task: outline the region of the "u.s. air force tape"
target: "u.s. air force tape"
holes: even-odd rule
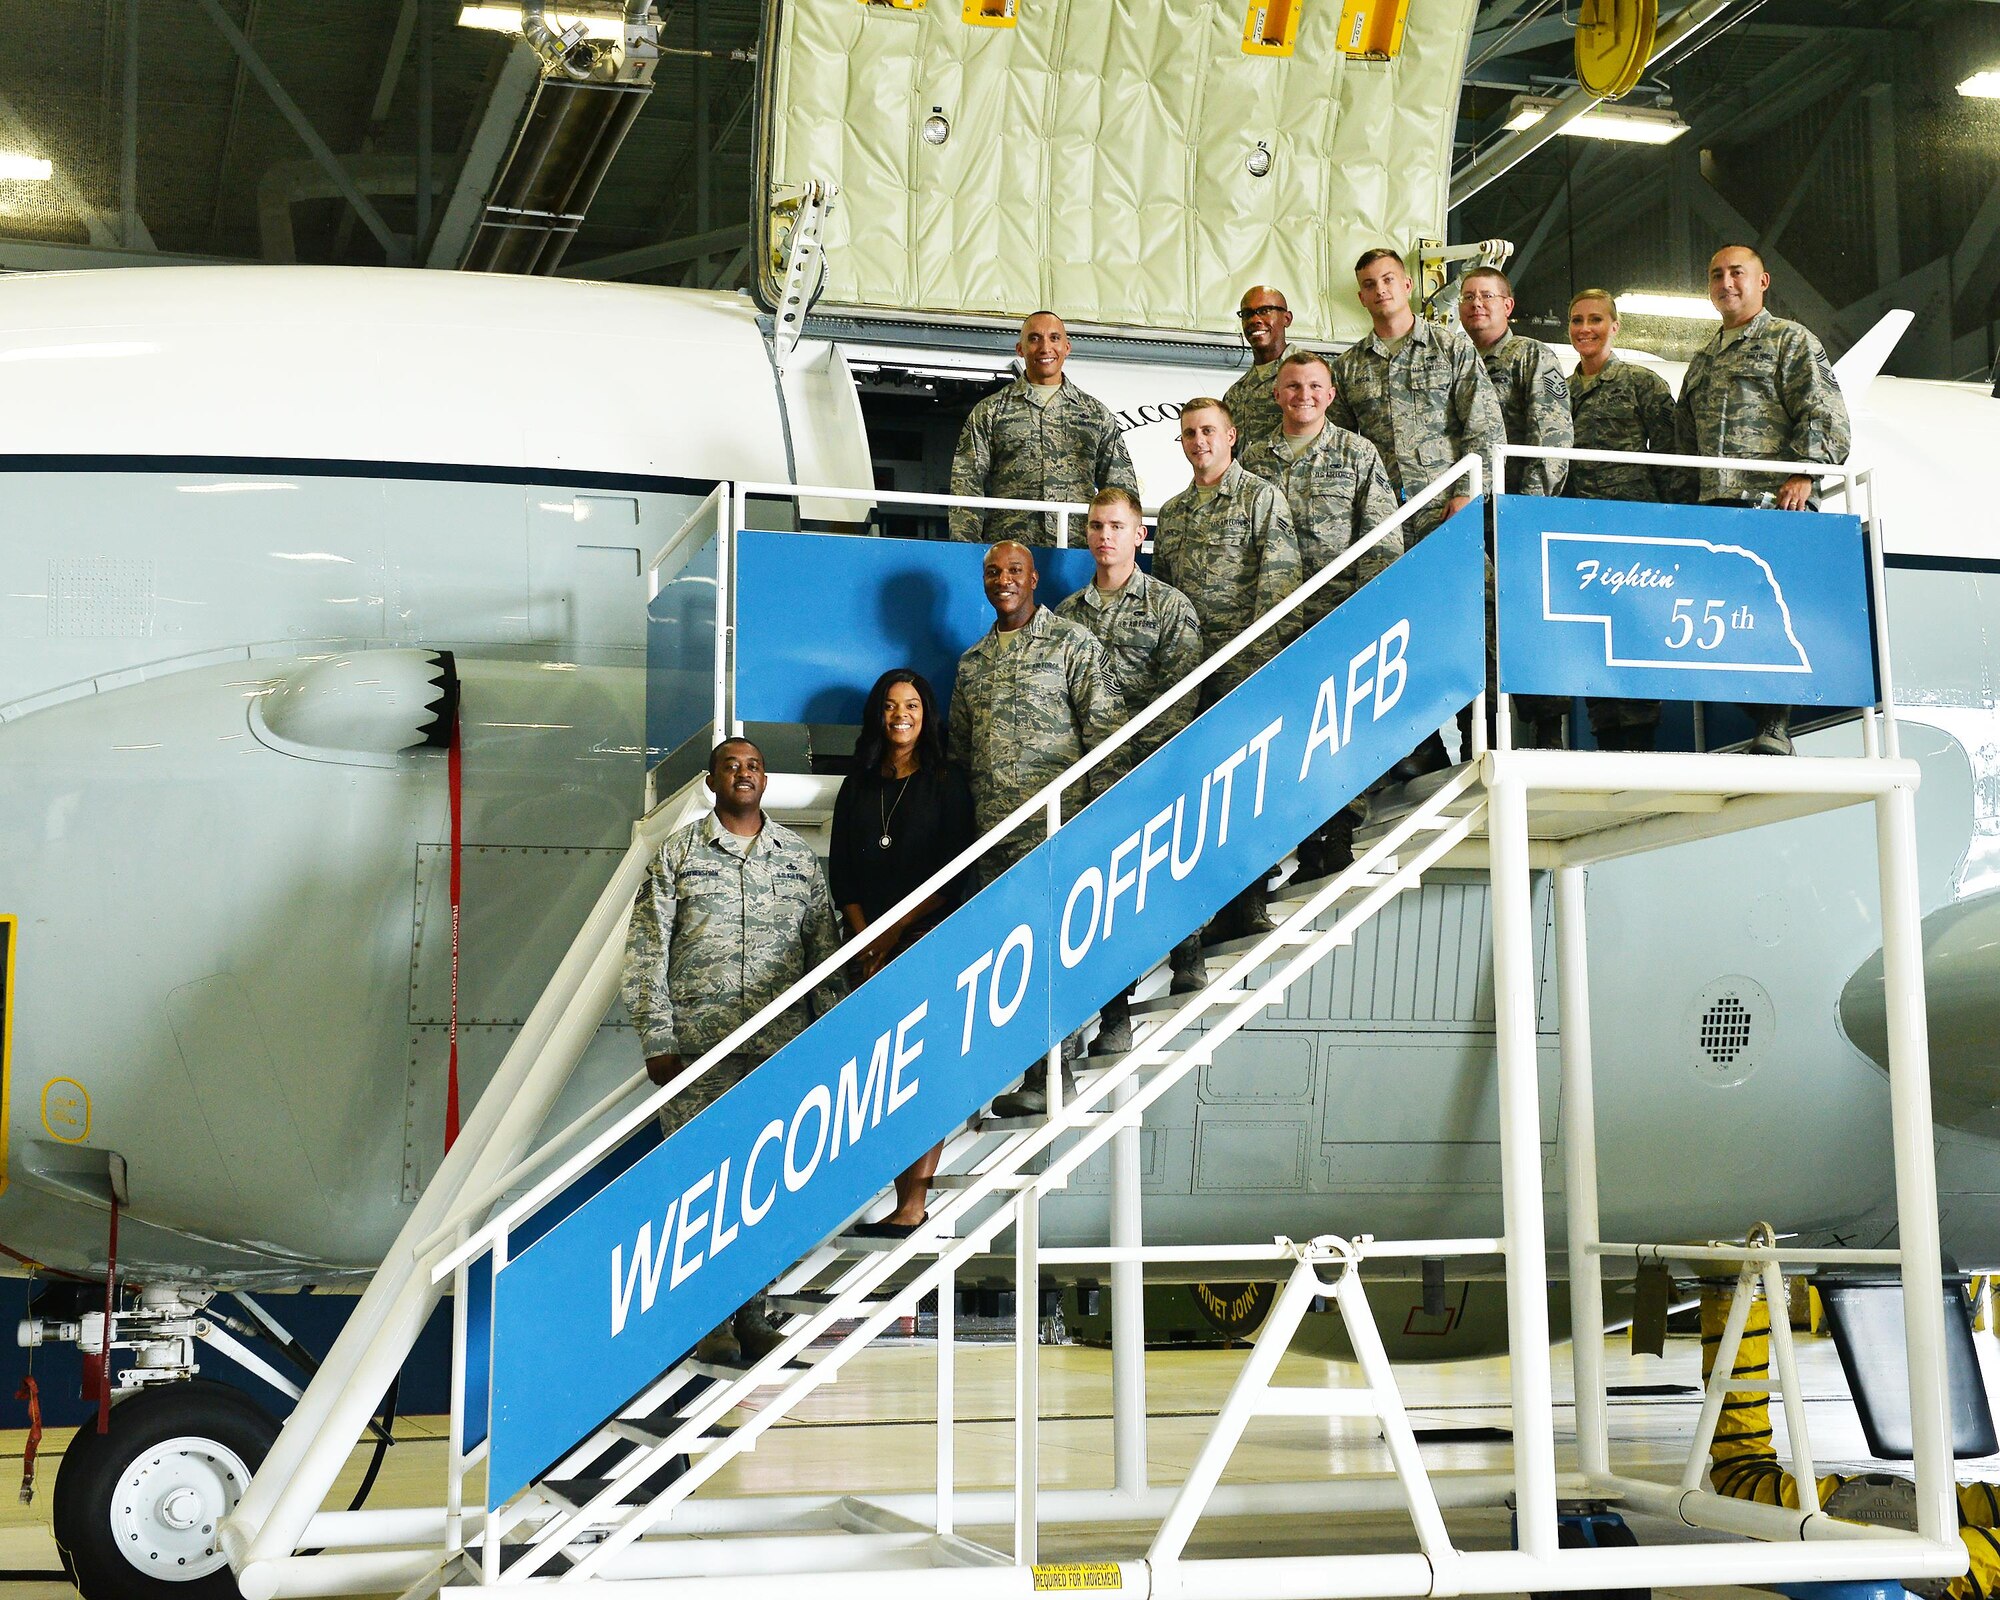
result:
[[[1115,1562],[1094,1563],[1059,1563],[1037,1564],[1032,1567],[1034,1590],[1041,1591],[1115,1590],[1123,1587],[1120,1566]]]

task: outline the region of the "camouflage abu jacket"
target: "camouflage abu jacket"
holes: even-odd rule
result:
[[[1482,362],[1501,408],[1507,443],[1555,448],[1572,446],[1572,421],[1568,386],[1554,354],[1545,344],[1508,331],[1491,349],[1482,353]],[[1560,494],[1569,464],[1561,460],[1529,459],[1509,462],[1507,492],[1551,496]]]
[[[1397,501],[1376,448],[1364,438],[1328,422],[1303,450],[1282,432],[1266,438],[1245,457],[1244,469],[1272,483],[1286,496],[1308,580],[1397,511]],[[1403,536],[1400,527],[1310,599],[1303,625],[1312,626],[1403,552]]]
[[[1299,587],[1304,575],[1300,550],[1284,495],[1270,483],[1232,462],[1208,499],[1193,485],[1170,498],[1161,509],[1156,530],[1153,575],[1179,590],[1192,604],[1202,631],[1205,658],[1213,654]],[[1269,659],[1301,632],[1301,618],[1294,612],[1209,680],[1203,703],[1213,703]]]
[[[1836,465],[1846,460],[1851,442],[1850,418],[1830,361],[1818,339],[1802,326],[1762,310],[1740,329],[1720,329],[1694,357],[1685,372],[1676,411],[1676,434],[1681,453],[1709,456],[1775,459]],[[1785,474],[1700,469],[1699,498],[1703,501],[1750,499],[1778,490]]]
[[[1061,603],[1056,614],[1095,637],[1103,647],[1129,716],[1135,715],[1201,664],[1205,656],[1199,620],[1187,597],[1164,581],[1136,569],[1121,591],[1107,598],[1090,583]],[[1135,765],[1189,724],[1198,709],[1197,695],[1189,694],[1172,705],[1130,741],[1130,764]]]
[[[1677,451],[1674,397],[1663,379],[1650,369],[1613,355],[1594,377],[1586,374],[1580,365],[1567,377],[1575,443],[1577,448],[1673,454]],[[1564,492],[1574,498],[1667,502],[1692,500],[1695,489],[1693,473],[1643,462],[1621,463],[1573,462]]]
[[[1030,398],[1026,381],[1020,378],[976,403],[961,432],[951,470],[952,495],[1086,502],[1102,487],[1124,487],[1138,494],[1138,480],[1115,419],[1109,409],[1066,378],[1045,407]],[[1056,542],[1057,518],[1049,513],[953,508],[949,518],[951,538],[988,544],[1011,538],[1030,545],[1051,546]],[[1084,519],[1080,513],[1070,519],[1069,543],[1082,545]]]
[[[767,817],[758,835],[748,839],[729,833],[713,813],[664,840],[634,900],[621,994],[648,1056],[677,1052],[691,1063],[833,952],[839,943],[831,900],[819,859],[798,835]],[[837,974],[766,1025],[740,1050],[763,1057],[774,1052],[845,994],[845,981]]]

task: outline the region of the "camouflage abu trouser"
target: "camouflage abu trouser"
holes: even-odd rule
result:
[[[663,1135],[669,1138],[730,1089],[745,1079],[766,1057],[750,1052],[737,1052],[721,1058],[663,1105],[658,1114]],[[735,1312],[721,1320],[708,1337],[733,1333],[735,1316],[747,1312],[768,1319],[769,1305],[765,1292],[760,1290]]]
[[[738,1052],[729,1055],[716,1062],[663,1105],[658,1114],[662,1133],[669,1137],[747,1076],[767,1058],[754,1053]]]

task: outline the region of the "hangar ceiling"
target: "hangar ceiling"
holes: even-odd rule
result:
[[[1843,349],[1891,303],[1919,311],[1919,324],[1891,367],[1916,376],[1984,375],[2000,345],[2000,102],[1962,99],[1953,86],[1972,71],[2000,65],[2000,7],[1989,0],[1724,0],[1714,29],[1654,66],[1626,103],[1668,103],[1692,131],[1664,147],[1557,136],[1454,209],[1454,237],[1513,239],[1521,315],[1555,338],[1571,285],[1698,292],[1705,256],[1723,238],[1760,241],[1775,274],[1773,300]],[[531,71],[512,36],[459,25],[459,0],[43,0],[0,57],[0,149],[49,158],[52,182],[0,181],[0,268],[27,269],[189,259],[447,263],[452,197],[511,141]],[[748,282],[762,0],[677,0],[664,8],[663,55],[648,98],[578,230],[564,272],[723,287]],[[1574,6],[1564,0],[1480,0],[1458,124],[1461,170],[1496,142],[1517,95],[1560,95],[1570,83]],[[1638,340],[1670,347],[1688,328],[1645,325]],[[1662,0],[1664,29],[1684,7]]]

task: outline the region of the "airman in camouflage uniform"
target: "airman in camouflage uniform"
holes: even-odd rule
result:
[[[1466,454],[1478,453],[1490,461],[1505,438],[1505,423],[1479,353],[1464,332],[1432,325],[1416,317],[1410,306],[1411,279],[1399,256],[1389,250],[1368,251],[1356,266],[1359,297],[1374,326],[1370,334],[1330,360],[1336,395],[1326,414],[1334,424],[1360,434],[1377,448],[1392,485],[1404,500],[1414,497]],[[1406,542],[1413,545],[1470,497],[1454,493],[1414,517]]]
[[[622,995],[648,1059],[671,1056],[688,1063],[701,1056],[840,946],[832,904],[819,859],[797,834],[768,818],[747,838],[729,829],[719,809],[664,840],[636,896],[628,937]],[[765,1025],[758,1033],[667,1103],[661,1116],[671,1133],[835,1003],[846,987],[837,975]],[[746,740],[718,745],[709,783],[721,796],[751,787],[735,770],[735,759],[757,748]],[[760,804],[764,780],[759,757],[754,786]]]
[[[1250,288],[1242,298],[1237,315],[1255,364],[1232,384],[1222,397],[1237,430],[1239,458],[1253,445],[1280,427],[1282,418],[1272,390],[1287,344],[1287,331],[1293,319],[1283,293],[1262,285]]]
[[[1677,454],[1675,401],[1665,381],[1651,369],[1619,358],[1612,348],[1618,328],[1617,306],[1607,290],[1587,290],[1574,297],[1570,310],[1570,335],[1581,361],[1567,379],[1575,444],[1580,449]],[[1573,462],[1564,492],[1571,498],[1674,502],[1692,499],[1695,487],[1690,473],[1641,461],[1630,463]]]
[[[1129,716],[1137,715],[1198,667],[1205,657],[1200,626],[1191,602],[1171,585],[1138,569],[1136,561],[1145,533],[1142,507],[1127,490],[1101,490],[1092,502],[1086,529],[1096,568],[1092,582],[1061,603],[1057,615],[1093,635],[1103,645]],[[1189,693],[1176,701],[1130,741],[1131,765],[1136,766],[1189,724],[1198,709],[1197,696]],[[1092,1054],[1121,1054],[1132,1047],[1128,990],[1104,1006]],[[1176,984],[1184,991],[1202,986],[1199,941],[1192,935],[1174,948],[1172,962]]]
[[[1200,665],[1205,656],[1199,620],[1185,595],[1165,581],[1139,570],[1133,560],[1144,537],[1143,512],[1128,490],[1106,490],[1093,501],[1087,526],[1093,554],[1098,556],[1098,579],[1106,577],[1107,562],[1099,552],[1101,530],[1123,514],[1131,545],[1122,562],[1111,569],[1109,593],[1095,580],[1059,604],[1056,615],[1094,636],[1102,646],[1129,715],[1136,715]],[[1129,741],[1130,764],[1136,766],[1190,723],[1198,708],[1194,694],[1181,698]]]
[[[1651,369],[1621,359],[1613,351],[1619,324],[1615,300],[1607,290],[1584,290],[1572,298],[1569,315],[1570,340],[1580,359],[1568,380],[1575,441],[1578,448],[1671,454],[1676,452],[1674,397],[1665,382]],[[1693,474],[1648,462],[1610,463],[1573,461],[1564,492],[1571,498],[1671,502],[1693,498]],[[1590,698],[1586,705],[1597,746],[1610,751],[1654,748],[1661,706],[1657,700]],[[1536,743],[1554,743],[1540,736],[1548,730],[1536,730]]]
[[[1277,432],[1252,445],[1242,458],[1243,469],[1275,485],[1286,497],[1308,580],[1396,512],[1397,501],[1376,448],[1362,437],[1325,420],[1333,390],[1327,361],[1309,352],[1295,351],[1286,357],[1277,382],[1285,422]],[[1404,549],[1399,528],[1306,602],[1304,625],[1309,628],[1390,564]]]
[[[1835,373],[1817,337],[1800,325],[1772,316],[1763,303],[1770,280],[1761,258],[1748,246],[1726,246],[1710,259],[1709,294],[1724,324],[1687,366],[1675,414],[1681,454],[1778,459],[1834,465],[1845,462],[1851,443],[1850,419]],[[1815,481],[1809,476],[1702,468],[1699,472],[1699,499],[1704,503],[1755,503],[1767,494],[1779,510],[1817,509]],[[1759,725],[1749,748],[1753,753],[1792,754],[1788,706],[1746,706]]]
[[[984,833],[1001,823],[1014,809],[1118,729],[1126,710],[1104,650],[1094,637],[1035,603],[1036,574],[1031,556],[1019,542],[1003,541],[986,552],[984,586],[996,613],[996,626],[961,657],[948,717],[948,751],[967,770],[978,828]],[[981,861],[986,882],[1027,853],[1045,834],[1039,820],[1019,828]],[[1091,794],[1103,792],[1129,765],[1122,748],[1091,774]],[[1064,796],[1065,806],[1079,805],[1086,797]]]
[[[1745,304],[1741,287],[1731,283],[1732,305],[1724,310],[1724,325],[1687,365],[1676,410],[1677,436],[1682,454],[1780,459],[1836,465],[1845,461],[1851,444],[1850,419],[1833,368],[1819,340],[1801,325],[1771,315],[1757,291],[1754,308],[1740,321],[1732,321],[1730,311]],[[1700,469],[1699,498],[1703,503],[1745,503],[1769,492],[1782,509],[1802,509],[1813,500],[1811,479],[1780,474]],[[1754,253],[1736,246],[1715,258],[1747,256],[1767,285],[1768,277]],[[1719,292],[1711,265],[1711,299]]]
[[[1062,376],[1070,341],[1059,317],[1039,311],[1025,320],[1016,348],[1025,363],[1024,376],[976,403],[961,432],[952,465],[951,491],[954,495],[1058,501],[1086,501],[1098,488],[1116,486],[1138,491],[1138,480],[1116,420],[1107,407]],[[949,512],[950,537],[967,542],[1014,540],[1047,547],[1056,544],[1058,519],[1054,513],[959,508]],[[1070,519],[1069,543],[1080,542],[1080,518]]]
[[[1508,279],[1495,268],[1475,268],[1461,281],[1460,324],[1477,348],[1501,409],[1508,444],[1567,449],[1573,441],[1567,383],[1552,351],[1540,342],[1514,333],[1509,322],[1516,302]],[[1531,458],[1509,461],[1506,483],[1507,492],[1551,496],[1560,494],[1568,464],[1561,460]]]
[[[1481,267],[1466,274],[1460,285],[1459,323],[1479,353],[1501,409],[1508,443],[1567,448],[1573,442],[1567,388],[1553,354],[1542,343],[1513,334],[1510,323],[1515,301],[1509,280],[1495,268]],[[1507,492],[1551,496],[1561,492],[1567,462],[1531,457],[1509,461],[1506,476]],[[1531,726],[1530,743],[1543,743],[1548,729],[1558,734],[1570,701],[1559,696],[1515,696],[1513,707]]]
[[[1161,509],[1155,532],[1153,575],[1180,590],[1191,602],[1201,627],[1204,657],[1212,655],[1288,596],[1304,580],[1301,554],[1283,494],[1229,458],[1238,437],[1226,404],[1205,397],[1187,402],[1180,416],[1182,447],[1195,471],[1195,482],[1169,499]],[[1301,631],[1301,620],[1295,611],[1223,668],[1204,685],[1203,704],[1212,704],[1272,658]]]
[[[727,739],[712,751],[708,785],[715,798],[715,812],[665,839],[636,895],[628,932],[622,996],[640,1038],[650,1078],[663,1086],[838,949],[839,941],[830,893],[818,859],[804,841],[760,811],[767,781],[761,753],[751,740]],[[845,995],[845,980],[835,974],[685,1086],[660,1109],[661,1126],[669,1138]],[[762,1357],[783,1339],[760,1292],[702,1339],[694,1353],[710,1362]]]
[[[1312,352],[1292,351],[1282,362],[1275,390],[1283,418],[1280,429],[1252,446],[1243,459],[1245,469],[1273,484],[1285,495],[1299,540],[1306,578],[1316,575],[1396,512],[1397,502],[1376,448],[1362,437],[1330,423],[1325,414],[1334,394],[1328,362]],[[1353,832],[1366,813],[1357,799],[1300,842],[1298,852],[1300,878],[1313,880],[1344,869],[1353,859]],[[1404,552],[1401,528],[1394,530],[1306,602],[1303,627],[1311,628]]]

